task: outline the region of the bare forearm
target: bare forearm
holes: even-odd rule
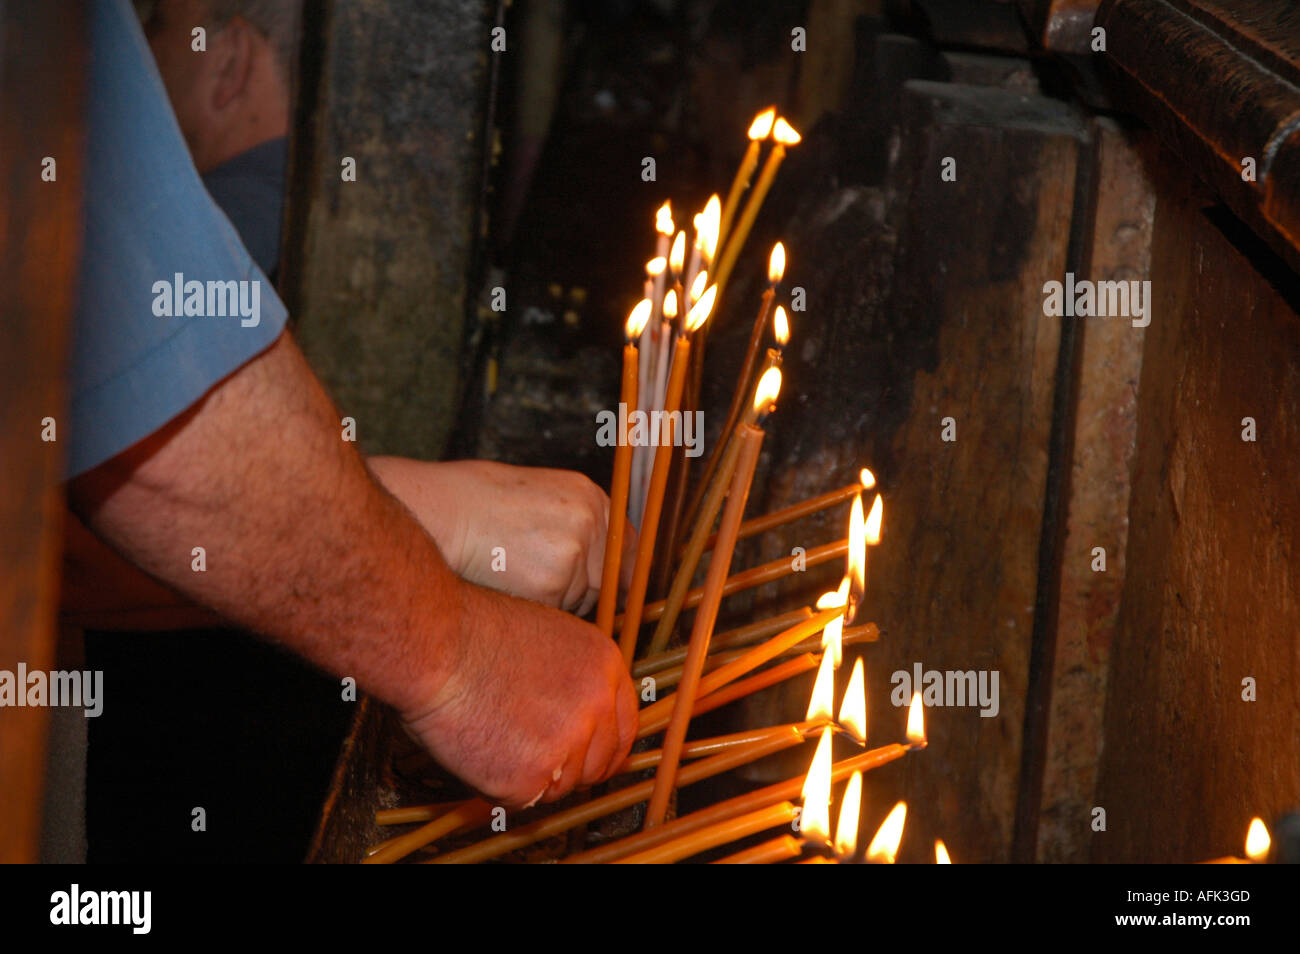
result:
[[[461,587],[431,541],[400,504],[373,481],[352,445],[341,439],[338,416],[288,335],[217,387],[202,404],[158,435],[73,483],[72,500],[86,522],[143,569],[226,618],[277,639],[334,673],[355,676],[360,684],[400,708],[417,707],[435,691],[454,661]],[[205,570],[194,569],[197,548],[202,547]]]

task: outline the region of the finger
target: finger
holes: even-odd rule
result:
[[[594,589],[590,589],[577,610],[575,611],[575,615],[582,617],[588,616],[595,607],[599,597],[599,591]]]
[[[591,587],[584,573],[575,569],[571,576],[560,603],[561,608],[579,615],[583,615],[579,608],[583,606],[589,595]]]

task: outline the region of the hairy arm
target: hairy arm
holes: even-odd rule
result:
[[[550,798],[605,776],[628,751],[635,728],[635,697],[612,644],[588,625],[565,614],[478,588],[459,579],[447,566],[434,543],[398,500],[377,485],[352,445],[341,439],[337,414],[288,334],[212,390],[198,405],[146,440],[72,483],[71,504],[88,526],[146,572],[225,618],[276,639],[334,674],[354,676],[361,686],[397,708],[436,757],[470,784],[509,803],[526,802],[544,791]],[[194,547],[203,547],[206,570],[192,570]]]

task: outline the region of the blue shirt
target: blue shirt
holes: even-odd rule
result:
[[[92,0],[84,238],[71,361],[67,477],[75,476],[97,466],[162,427],[201,398],[213,386],[276,341],[284,326],[287,312],[228,220],[209,196],[192,163],[147,44],[128,0]]]
[[[288,143],[286,137],[278,137],[257,145],[221,163],[201,177],[209,193],[236,229],[251,256],[264,273],[274,281],[278,265]]]

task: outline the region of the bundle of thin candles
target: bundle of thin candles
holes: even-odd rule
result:
[[[865,621],[848,629],[865,607],[868,549],[880,541],[884,503],[878,493],[866,517],[861,494],[876,487],[875,475],[863,468],[856,482],[762,516],[744,519],[769,417],[777,410],[783,349],[790,335],[788,316],[775,299],[786,268],[785,246],[778,242],[769,257],[768,278],[725,424],[687,507],[684,461],[675,458],[683,415],[699,397],[698,378],[692,391],[686,371],[703,367],[697,338],[716,304],[787,148],[800,137],[772,108],[759,114],[749,128],[750,143],[724,203],[715,194],[694,221],[694,240],[688,257],[685,230],[675,231],[669,203],[658,210],[656,255],[647,265],[642,298],[626,322],[611,506],[596,624],[617,640],[646,705],[639,714],[638,739],[663,735],[659,748],[635,750],[615,772],[616,787],[554,806],[530,808],[521,823],[495,824],[504,811],[484,799],[383,810],[376,819],[381,824],[419,823],[419,827],[378,843],[368,851],[364,863],[391,863],[452,836],[453,850],[435,847],[432,863],[468,863],[500,858],[557,835],[576,832],[579,845],[563,862],[676,862],[714,851],[718,863],[841,863],[855,860],[864,775],[926,745],[921,698],[912,698],[905,741],[867,750],[866,682],[862,658],[856,658],[837,715],[835,680],[847,646],[877,640],[878,627]],[[842,584],[817,602],[714,635],[723,599],[791,572],[842,558],[846,561]],[[816,669],[812,698],[803,722],[750,728],[722,736],[687,738],[696,717]],[[675,791],[812,740],[817,748],[807,773],[676,818],[669,817]],[[851,503],[847,536],[807,550],[801,564],[785,559],[732,573],[736,542],[845,502]],[[581,843],[587,823],[645,804],[642,831],[589,848]],[[900,842],[907,807],[899,802],[866,848],[866,861],[893,863]],[[615,614],[626,524],[637,527],[638,543],[622,615]],[[652,567],[671,572],[665,597],[647,604]],[[834,834],[829,823],[833,784],[846,782]],[[693,612],[684,647],[669,648],[683,614]],[[774,141],[766,162],[742,209],[741,203],[768,139]],[[835,761],[835,742],[862,752]],[[771,317],[775,345],[759,358]],[[705,552],[710,554],[702,583],[692,587]],[[652,637],[642,645],[642,627],[656,623]],[[491,832],[476,842],[467,837],[485,827]],[[940,841],[936,857],[948,857]]]

